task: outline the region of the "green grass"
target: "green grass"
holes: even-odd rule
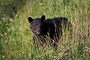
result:
[[[90,9],[90,5],[89,7],[90,1],[88,0],[55,0],[41,0],[27,1],[29,0],[22,2],[24,3],[18,3],[22,0],[18,1],[12,0],[6,0],[8,1],[3,0],[2,3],[4,3],[0,5],[0,24],[0,60],[71,60],[90,60],[90,21],[90,13],[89,15]],[[33,43],[33,36],[32,32],[31,32],[29,27],[29,23],[27,19],[30,15],[33,18],[41,17],[43,14],[47,17],[45,18],[63,17],[66,17],[72,23],[73,27],[72,39],[68,31],[63,33],[63,38],[62,42],[60,39],[59,45],[60,44],[57,48],[57,50],[49,46],[44,47],[40,47],[37,49],[34,48]],[[10,14],[15,12],[11,11],[14,4],[17,8],[17,12],[11,17],[12,14]],[[11,9],[7,9],[8,4],[10,5],[9,8]],[[12,2],[14,3],[13,6],[12,7]]]

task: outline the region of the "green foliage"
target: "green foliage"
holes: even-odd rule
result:
[[[0,3],[0,60],[70,60],[68,59],[75,60],[85,60],[90,59],[90,25],[89,13],[88,13],[90,8],[89,7],[89,0],[26,0],[1,0]],[[41,46],[37,49],[34,48],[33,43],[33,35],[31,31],[30,32],[29,24],[27,18],[30,16],[34,18],[39,17],[41,17],[43,14],[46,15],[46,18],[62,17],[66,17],[72,23],[73,27],[73,31],[71,35],[69,31],[64,32],[63,35],[63,40],[60,40],[59,45],[56,49],[50,46],[41,47]],[[13,8],[13,7],[16,7],[14,11]]]

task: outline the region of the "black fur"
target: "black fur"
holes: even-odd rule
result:
[[[70,27],[73,25],[69,22],[68,22],[67,18],[61,17],[50,19],[45,19],[45,18],[44,14],[41,18],[37,18],[33,19],[30,17],[29,16],[28,20],[30,24],[30,28],[34,35],[33,40],[34,38],[34,44],[37,44],[39,41],[41,46],[42,45],[47,42],[46,36],[47,37],[51,38],[47,40],[51,40],[48,42],[52,42],[49,44],[54,44],[52,45],[57,46],[58,45],[58,41],[61,39],[62,35],[62,28],[63,30],[62,26],[64,25],[66,29],[68,25]]]

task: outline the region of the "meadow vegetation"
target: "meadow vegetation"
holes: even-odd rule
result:
[[[88,0],[0,0],[0,60],[90,60],[90,1]],[[37,49],[34,48],[33,43],[33,35],[30,29],[28,19],[29,16],[35,18],[43,16],[41,15],[45,15],[47,19],[48,18],[61,17],[65,17],[71,22],[73,26],[73,31],[71,35],[69,30],[63,33],[63,40],[61,40],[59,41],[59,45],[56,50],[53,47],[49,46],[41,47],[41,46]]]

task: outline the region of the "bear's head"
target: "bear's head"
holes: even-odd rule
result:
[[[41,16],[41,18],[36,18],[34,19],[30,17],[28,17],[28,20],[30,24],[30,28],[33,33],[36,34],[42,34],[42,32],[44,29],[46,24],[45,23],[45,15]]]

